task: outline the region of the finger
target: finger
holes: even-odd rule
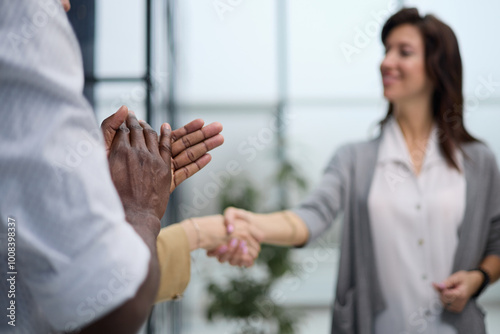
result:
[[[245,266],[245,263],[253,261],[252,260],[252,259],[248,252],[248,248],[247,250],[245,245],[244,247],[242,243],[240,245],[233,255],[229,260],[229,263],[234,266]]]
[[[223,214],[224,218],[224,224],[226,225],[227,233],[229,234],[233,233],[234,229],[234,225],[236,217],[236,211],[235,213],[236,208],[232,207],[229,207],[225,209]]]
[[[165,163],[169,166],[171,165],[171,128],[169,124],[168,123],[164,123],[161,127],[161,133],[159,143],[159,148],[160,154],[162,157]]]
[[[252,266],[255,263],[256,257],[254,257],[253,257],[250,253],[243,255],[239,265],[248,268]]]
[[[227,251],[220,255],[219,260],[220,263],[229,261],[234,258],[238,250],[238,249],[240,242],[238,239],[232,238],[229,243]]]
[[[245,221],[246,222],[250,222],[251,212],[244,210],[232,207],[230,207],[225,210],[224,215],[224,221],[227,227],[228,234],[232,234],[235,229],[235,225],[237,224],[237,219],[241,219]]]
[[[441,298],[445,307],[449,307],[453,305],[454,303],[458,301],[458,292],[454,290],[444,290],[442,294],[442,298]]]
[[[202,119],[196,119],[180,128],[173,131],[172,130],[172,135],[171,137],[173,142],[177,141],[180,138],[186,135],[201,129],[203,128],[204,122]]]
[[[435,290],[439,293],[440,293],[447,288],[445,284],[443,283],[434,283],[433,281],[432,285]]]
[[[253,247],[248,247],[248,255],[251,260],[255,260],[259,255],[260,251],[260,247],[257,249]]]
[[[128,108],[125,106],[121,106],[115,113],[105,119],[101,124],[101,130],[103,134],[104,141],[106,150],[108,155],[109,155],[110,148],[117,131],[120,129],[120,125],[124,123],[127,117],[128,113]]]
[[[463,271],[459,271],[454,273],[444,280],[442,283],[446,288],[447,289],[453,288],[459,285],[463,282],[464,278],[464,273]]]
[[[126,147],[130,147],[130,142],[129,135],[130,131],[128,127],[123,123],[121,124],[114,138],[112,144],[112,148],[113,146],[115,147],[119,145],[123,145]]]
[[[142,127],[145,141],[147,147],[150,152],[155,154],[159,154],[159,147],[158,136],[156,132],[149,124],[144,121],[140,120],[139,123]]]
[[[214,257],[215,257],[218,259],[220,258],[221,254],[224,254],[227,250],[227,245],[222,245],[212,250],[208,251],[207,252],[207,256]]]
[[[204,167],[211,161],[211,157],[209,154],[205,154],[194,162],[188,165],[178,169],[174,167],[173,183],[172,186],[174,189],[178,186],[184,181],[195,174]]]
[[[214,138],[214,137],[218,137],[218,140],[214,143],[212,140],[211,144],[216,146],[211,147],[209,150],[221,145],[223,143],[223,139],[222,135],[219,135],[223,128],[221,124],[217,122],[210,124],[207,126],[193,132],[185,135],[177,139],[172,138],[173,143],[172,148],[173,155],[176,156],[180,153],[188,148],[193,147],[198,144]]]
[[[244,239],[246,242],[246,248],[247,252],[251,250],[255,250],[253,251],[258,252],[260,251],[260,243],[250,236],[249,237]]]
[[[178,154],[171,153],[174,155],[174,167],[177,169],[194,162],[206,153],[223,144],[224,140],[223,136],[219,134],[214,137],[208,139],[194,146],[185,149]]]
[[[127,117],[126,124],[130,131],[130,142],[131,146],[137,148],[146,150],[147,148],[144,137],[143,128],[139,123],[133,112],[129,112]]]

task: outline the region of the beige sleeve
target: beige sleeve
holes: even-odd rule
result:
[[[161,275],[159,290],[156,297],[155,303],[179,298],[182,295],[188,284],[190,279],[190,266],[191,262],[189,244],[185,231],[180,224],[174,224],[161,230],[157,239],[157,249]]]

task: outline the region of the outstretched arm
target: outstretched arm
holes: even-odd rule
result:
[[[191,218],[162,229],[157,239],[158,255],[161,273],[160,286],[156,299],[156,303],[176,298],[183,294],[190,280],[190,252],[199,248],[209,251],[221,246],[228,250],[228,246],[241,251],[240,255],[248,266],[256,259],[260,251],[261,233],[244,221],[240,220],[234,222],[232,234],[227,233],[223,215],[210,216]]]
[[[267,214],[258,214],[245,210],[234,208],[228,208],[225,212],[225,222],[232,238],[240,238],[241,233],[234,227],[244,222],[250,226],[251,233],[258,235],[261,243],[271,244],[285,246],[299,246],[305,244],[309,237],[309,232],[307,226],[299,216],[290,211],[283,211]],[[235,265],[251,266],[257,256],[246,257],[242,250],[227,244],[207,253],[208,256],[216,256],[220,262],[228,262]]]

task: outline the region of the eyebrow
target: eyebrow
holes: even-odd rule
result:
[[[403,47],[401,48],[407,47],[414,48],[415,46],[409,43],[405,42],[399,42],[401,43],[396,43],[396,46]],[[385,47],[387,49],[391,46],[393,45],[388,45],[386,42]]]

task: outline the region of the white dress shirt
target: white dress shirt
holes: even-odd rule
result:
[[[462,221],[465,207],[466,184],[464,174],[448,166],[444,157],[440,151],[436,125],[431,132],[425,152],[413,152],[425,156],[419,176],[415,174],[410,155],[402,132],[396,120],[392,117],[384,127],[382,140],[379,150],[378,159],[368,199],[368,204],[372,235],[374,242],[376,264],[383,294],[388,307],[375,318],[375,334],[456,334],[456,330],[440,320],[442,307],[438,294],[432,287],[432,282],[439,283],[451,274],[454,256],[458,242],[458,229]],[[462,166],[462,155],[457,151],[459,166]]]
[[[0,118],[0,282],[1,333],[57,333],[69,331],[95,321],[134,296],[147,275],[150,253],[146,245],[126,221],[122,205],[111,179],[101,132],[91,108],[83,96],[83,68],[78,43],[59,0],[2,0],[0,4]],[[16,220],[15,297],[7,297],[6,283],[7,265],[7,225],[9,218]],[[8,324],[6,304],[15,301],[15,327]]]

